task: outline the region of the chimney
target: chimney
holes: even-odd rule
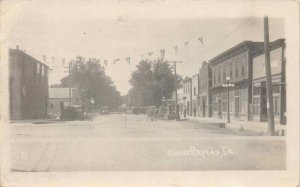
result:
[[[19,50],[19,45],[16,45],[16,49]]]

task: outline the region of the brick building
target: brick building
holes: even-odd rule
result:
[[[49,98],[48,115],[52,117],[59,117],[61,114],[61,110],[66,107],[69,106],[69,88],[49,88]],[[81,105],[80,96],[77,88],[71,88],[71,104],[72,106],[76,105],[80,106]]]
[[[186,111],[186,115],[192,115],[192,82],[191,78],[185,78],[183,81],[183,96],[184,104],[184,108]]]
[[[199,115],[202,117],[211,117],[212,115],[211,110],[212,112],[212,98],[210,93],[211,81],[211,64],[206,62],[203,62],[201,67],[199,70],[199,103],[200,107]]]
[[[192,104],[191,109],[192,107],[192,112],[193,116],[198,116],[199,114],[199,74],[194,74],[196,75],[193,75],[191,79],[192,85],[192,100],[191,102]]]
[[[47,117],[48,95],[48,73],[49,67],[43,63],[39,61],[22,51],[18,47],[15,49],[9,49],[9,96],[10,108],[9,106],[11,120],[32,119],[45,118]]]
[[[210,60],[212,72],[212,85],[210,90],[212,95],[212,116],[221,118],[225,117],[227,113],[227,88],[223,88],[222,84],[226,82],[226,76],[230,77],[230,82],[236,86],[230,89],[229,106],[229,110],[231,117],[237,118],[239,119],[250,120],[250,105],[252,102],[252,61],[255,50],[263,49],[263,42],[258,42],[244,41]]]
[[[177,87],[177,104],[179,104],[179,109],[180,115],[183,115],[184,104],[184,100],[183,97],[184,99],[183,85],[181,85]]]
[[[274,111],[274,120],[282,124],[286,124],[286,118],[285,114],[286,110],[286,96],[285,73],[285,39],[278,39],[270,44],[270,58],[272,78],[273,97]],[[267,101],[266,84],[265,57],[264,50],[258,50],[253,59],[253,90],[252,94],[253,102],[252,101],[253,109],[253,119],[260,121],[267,121]]]

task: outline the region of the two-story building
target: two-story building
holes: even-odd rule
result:
[[[179,111],[180,115],[183,115],[184,104],[184,100],[183,97],[184,99],[183,85],[181,85],[177,87],[177,103],[179,106]]]
[[[199,74],[194,74],[196,75],[193,75],[191,79],[192,85],[192,102],[191,100],[192,106],[192,112],[193,116],[198,116],[199,114]]]
[[[184,113],[186,113],[186,115],[190,115],[191,117],[192,113],[192,82],[191,78],[185,78],[183,81],[183,95],[184,109]]]
[[[212,95],[212,115],[220,118],[225,117],[227,113],[227,88],[222,87],[228,77],[230,78],[230,82],[236,86],[230,89],[229,94],[229,111],[231,116],[235,118],[246,120],[250,120],[250,105],[252,102],[252,61],[255,50],[263,49],[263,42],[245,41],[237,45],[224,52],[210,60],[211,65],[212,77],[212,85],[210,90]]]
[[[70,96],[69,93],[69,88],[51,88],[50,86],[49,91],[49,98],[48,115],[55,118],[55,117],[59,117],[61,114],[62,109],[67,107],[71,105],[72,106],[76,105],[80,106],[81,104],[79,92],[77,88],[71,88],[71,94]],[[71,104],[70,101],[70,97],[71,95]]]
[[[282,124],[286,124],[286,118],[285,114],[286,110],[286,95],[285,72],[285,39],[279,39],[270,43],[270,58],[272,78],[273,101],[274,109],[274,120]],[[253,109],[253,119],[260,121],[267,121],[267,104],[266,81],[265,58],[264,48],[260,50],[258,50],[253,58],[253,70],[252,74],[253,78],[253,89],[252,93],[253,103],[252,101]]]
[[[199,103],[200,107],[199,115],[202,117],[211,117],[212,115],[212,98],[210,93],[211,81],[211,64],[205,61],[203,62],[202,63],[201,67],[199,70]]]
[[[10,118],[11,120],[34,119],[39,119],[47,117],[48,100],[48,73],[49,67],[45,64],[41,62],[19,49],[18,45],[16,49],[9,49],[9,106]]]

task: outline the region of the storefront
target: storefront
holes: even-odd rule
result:
[[[286,124],[286,118],[285,114],[286,108],[286,96],[285,73],[285,60],[284,53],[285,47],[284,49],[285,44],[283,38],[275,41],[270,44],[270,57],[272,77],[273,104],[274,112],[274,118],[275,122],[282,124]],[[266,85],[265,68],[265,56],[264,51],[258,51],[256,55],[254,56],[253,61],[253,87],[252,96],[253,100],[252,104],[253,114],[253,120],[262,121],[260,122],[267,121],[268,116],[267,109],[268,104],[267,95]]]

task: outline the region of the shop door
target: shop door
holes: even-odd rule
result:
[[[202,104],[203,102],[202,107],[202,109],[203,113],[202,113],[204,117],[205,115],[205,110],[206,112],[205,104],[205,100],[204,98]]]
[[[220,117],[222,117],[222,100],[220,97],[218,100],[218,117],[222,118]]]
[[[235,117],[238,118],[240,117],[239,107],[240,105],[240,98],[239,97],[235,97]]]
[[[261,106],[260,104],[261,108],[260,121],[267,121],[267,102],[266,87],[264,86],[262,87],[261,88]]]

